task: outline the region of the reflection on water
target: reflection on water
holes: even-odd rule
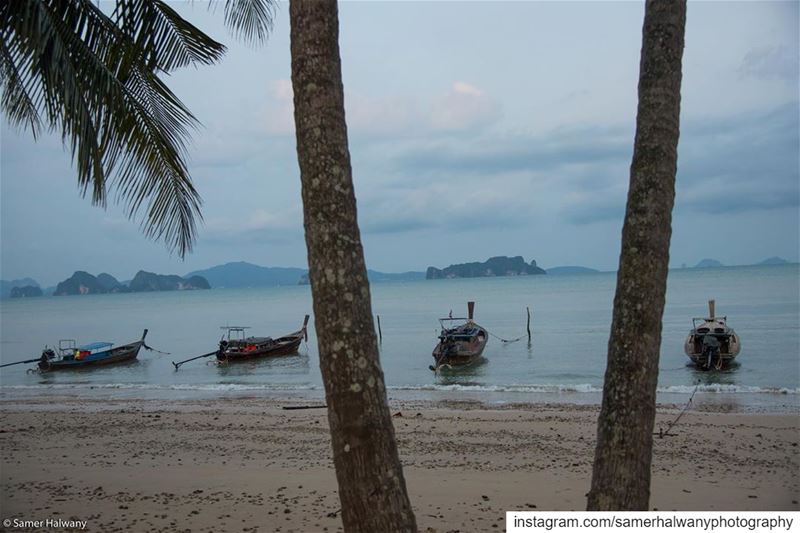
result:
[[[473,363],[467,366],[448,366],[440,367],[439,371],[435,376],[435,380],[437,384],[444,385],[483,386],[487,384],[485,379],[480,379],[486,377],[490,370],[489,361],[486,357],[481,357]]]
[[[266,378],[275,375],[285,375],[292,374],[309,375],[311,366],[309,358],[307,353],[302,355],[296,354],[263,358],[234,362],[216,361],[215,364],[219,376],[229,378],[250,376],[249,377],[261,375]]]
[[[33,364],[28,370],[31,374],[38,374],[41,384],[68,383],[89,383],[103,377],[119,376],[123,372],[131,375],[140,374],[139,370],[145,368],[148,362],[135,359],[109,365],[88,366],[73,368],[67,368],[54,371],[43,372],[39,371],[37,365]]]
[[[721,369],[702,370],[692,363],[686,365],[692,376],[693,382],[703,385],[709,385],[713,384],[724,385],[736,385],[739,381],[737,378],[737,372],[741,364],[735,361],[730,363]]]

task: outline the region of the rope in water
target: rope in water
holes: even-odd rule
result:
[[[144,344],[142,344],[145,349],[151,351],[161,354],[167,355],[171,355],[171,353],[167,352],[160,351],[153,348],[143,343]]]
[[[505,343],[511,343],[516,342],[522,339],[523,337],[521,336],[514,339],[505,339],[494,334],[490,331],[486,330],[489,334],[491,336]]]

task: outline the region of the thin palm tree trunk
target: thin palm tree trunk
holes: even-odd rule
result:
[[[305,231],[321,367],[326,393],[334,459],[342,508],[342,520],[346,531],[381,532],[416,531],[416,524],[407,493],[386,394],[371,311],[370,292],[358,225],[346,128],[338,39],[338,13],[336,0],[292,0],[290,6],[292,72],[298,159],[301,173]]]
[[[591,488],[588,498],[588,510],[647,510],[649,503],[654,420],[659,357],[671,234],[671,218],[674,201],[679,129],[680,95],[686,7],[686,0],[646,0],[640,68],[637,125],[622,243],[601,410],[598,421],[598,434]]]

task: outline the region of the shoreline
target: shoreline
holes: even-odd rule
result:
[[[292,388],[263,387],[244,384],[201,384],[193,386],[165,386],[141,384],[38,384],[27,386],[0,386],[0,404],[33,402],[45,398],[52,402],[64,400],[92,402],[129,401],[203,402],[228,401],[256,398],[271,402],[325,401],[323,387]],[[505,406],[599,406],[602,400],[602,390],[577,390],[521,391],[472,389],[460,387],[389,387],[387,391],[389,402],[405,403],[412,402],[430,406],[442,402],[465,402],[481,404],[490,409],[501,409]],[[800,415],[800,391],[782,390],[754,392],[746,390],[731,391],[724,388],[708,390],[687,388],[677,392],[657,392],[657,408],[662,409],[683,409],[691,398],[690,410],[705,412]]]
[[[281,407],[318,403],[308,398],[273,399],[246,397],[210,400],[95,400],[47,397],[36,400],[0,400],[2,458],[0,506],[5,518],[31,519],[41,517],[88,520],[88,530],[102,531],[132,529],[214,531],[236,529],[268,531],[338,531],[341,527],[339,516],[327,516],[340,508],[332,463],[326,409],[285,410]],[[471,401],[389,401],[407,484],[420,531],[474,531],[503,529],[506,510],[583,510],[591,476],[598,405],[516,404],[492,405]],[[700,412],[689,409],[666,437],[654,437],[653,475],[651,508],[661,510],[800,510],[800,418],[795,414]],[[660,407],[657,414],[656,432],[676,418],[682,406]]]

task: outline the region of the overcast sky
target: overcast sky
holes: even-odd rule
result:
[[[521,255],[544,266],[579,265],[616,270],[634,134],[643,2],[350,3],[340,5],[340,38],[350,147],[362,235],[368,267],[383,271],[421,270],[501,255]],[[1,278],[29,277],[50,286],[79,269],[129,279],[140,269],[181,274],[238,259],[268,266],[306,266],[306,257],[291,105],[288,4],[280,4],[274,31],[267,45],[254,50],[236,42],[223,27],[221,10],[207,12],[205,1],[176,7],[195,24],[230,47],[221,64],[175,73],[167,82],[204,125],[193,137],[189,169],[203,200],[204,219],[194,253],[181,262],[160,243],[149,242],[116,204],[102,210],[80,197],[73,165],[57,136],[33,141],[28,131],[16,132],[3,118],[0,168]],[[798,1],[781,2],[691,2],[688,7],[676,200],[670,265],[693,264],[708,256],[729,264],[749,264],[774,255],[798,261],[800,199],[798,77]]]

